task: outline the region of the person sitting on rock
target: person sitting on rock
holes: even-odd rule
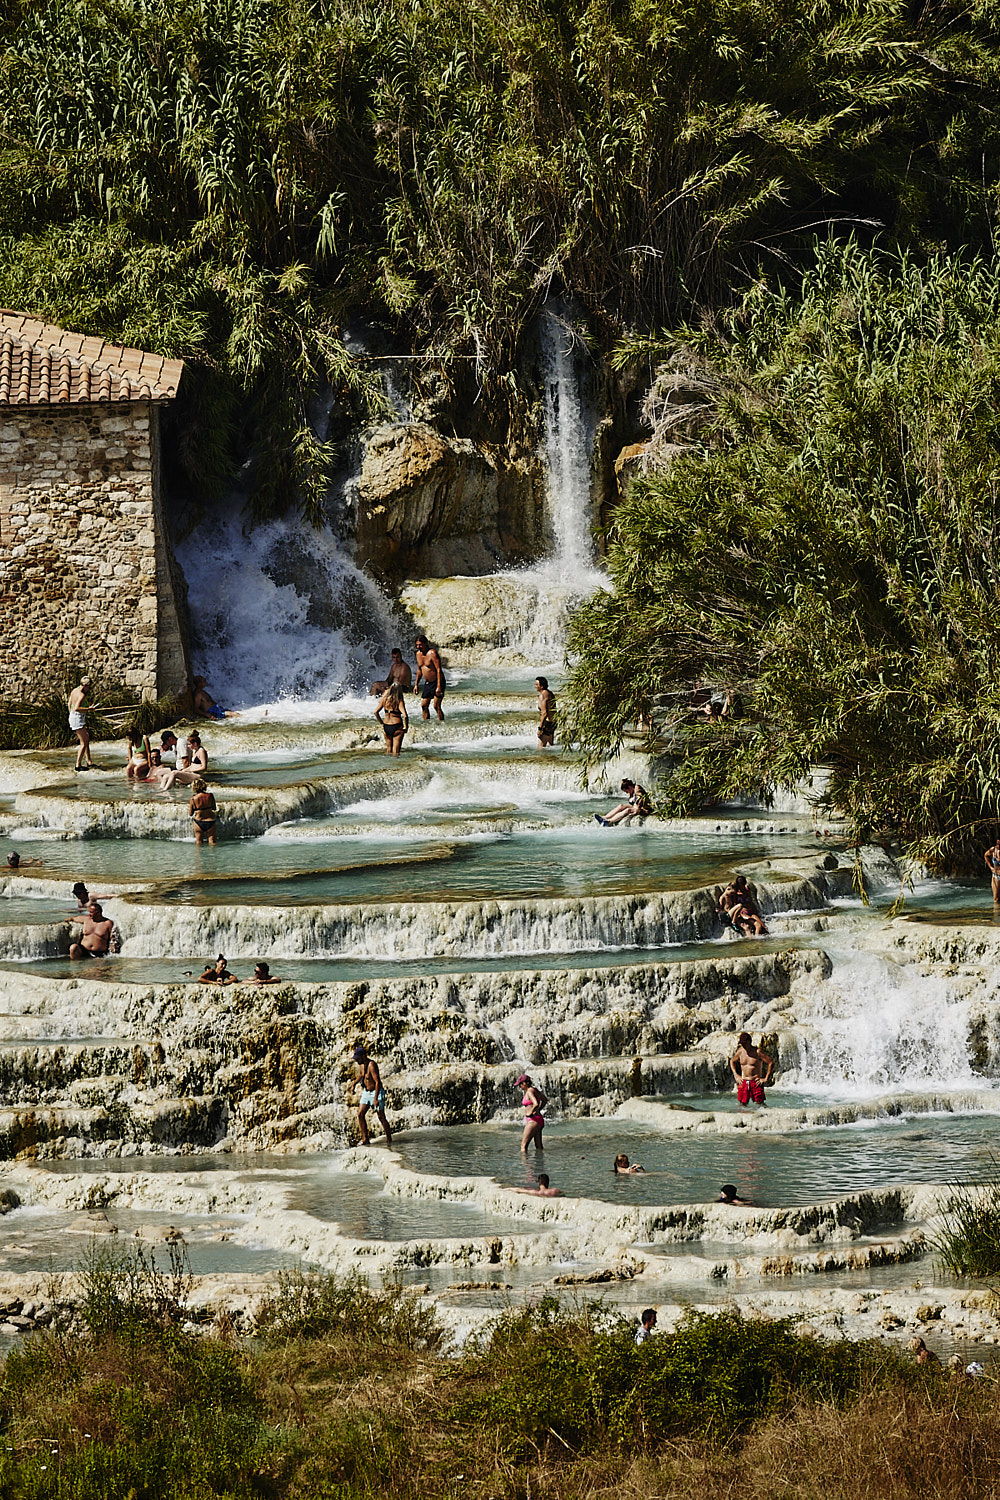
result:
[[[192,701],[195,712],[203,717],[219,720],[240,716],[238,712],[225,709],[215,701],[207,691],[206,680],[203,676],[198,676],[193,679],[193,686]]]
[[[239,983],[238,978],[228,970],[226,958],[220,954],[214,964],[207,966],[205,970],[198,978],[199,983],[224,985]]]
[[[651,799],[646,791],[632,779],[626,778],[621,781],[621,790],[626,793],[627,800],[617,806],[606,815],[594,814],[595,820],[603,827],[615,826],[636,819],[641,823],[652,811]]]
[[[98,902],[92,900],[83,919],[81,938],[70,946],[69,953],[70,959],[98,958],[109,955],[112,948],[114,925],[112,920],[104,917],[103,910]]]

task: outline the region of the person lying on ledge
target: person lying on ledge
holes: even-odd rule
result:
[[[544,1173],[539,1173],[537,1179],[537,1187],[533,1188],[515,1187],[511,1190],[522,1195],[549,1198],[563,1195],[561,1190],[551,1187],[548,1175]]]
[[[226,957],[219,955],[214,965],[209,965],[198,978],[198,983],[215,984],[230,984],[239,983],[238,978],[228,970]]]

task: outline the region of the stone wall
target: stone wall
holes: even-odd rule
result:
[[[159,411],[149,402],[95,406],[3,408],[0,420],[0,699],[36,698],[65,686],[68,677],[84,670],[125,683],[147,699],[186,689],[188,669],[159,494]]]

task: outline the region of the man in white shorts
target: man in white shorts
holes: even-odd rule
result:
[[[90,750],[90,737],[86,722],[86,708],[92,685],[90,676],[84,676],[77,687],[70,692],[68,699],[68,716],[69,728],[77,737],[79,744],[75,769],[79,771],[93,768]]]

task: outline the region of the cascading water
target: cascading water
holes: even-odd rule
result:
[[[212,513],[175,549],[188,583],[194,669],[207,677],[212,694],[225,705],[239,707],[295,699],[327,701],[364,688],[383,663],[393,631],[388,604],[373,582],[350,561],[333,533],[291,516],[249,528],[240,506],[234,502],[227,511]]]
[[[590,461],[593,439],[586,417],[573,357],[574,332],[563,312],[546,308],[540,322],[545,429],[545,452],[553,543],[552,555],[533,568],[509,574],[518,587],[518,617],[526,621],[518,633],[511,632],[510,644],[523,654],[544,660],[563,653],[568,619],[573,608],[608,582],[595,566]]]
[[[971,1058],[972,1002],[954,993],[945,979],[918,974],[911,968],[901,969],[873,955],[855,954],[836,963],[832,978],[824,984],[808,1028],[798,1033],[799,1064],[796,1070],[782,1072],[782,1084],[810,1093],[830,1094],[839,1098],[892,1091],[984,1086],[988,1081],[974,1072]]]

